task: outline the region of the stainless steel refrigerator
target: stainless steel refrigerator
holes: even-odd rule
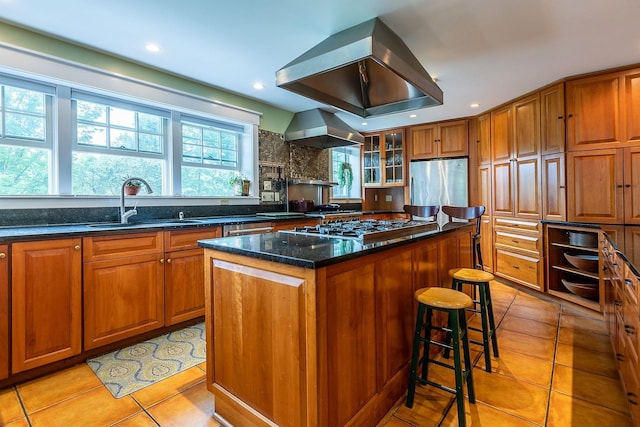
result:
[[[410,162],[410,187],[411,205],[435,205],[468,206],[468,158],[460,158],[444,159]],[[441,211],[438,215],[438,222],[441,226],[449,220]]]

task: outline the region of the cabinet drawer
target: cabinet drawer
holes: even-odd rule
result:
[[[498,249],[496,251],[496,273],[499,275],[524,285],[532,287],[541,291],[541,275],[542,269],[541,260],[536,257],[531,257]]]
[[[495,236],[495,241],[496,245],[500,245],[509,246],[514,248],[526,250],[534,252],[539,254],[539,242],[540,240],[538,236],[534,236],[517,234],[510,233],[503,231],[496,231]]]
[[[119,258],[140,255],[158,253],[163,252],[163,246],[162,231],[147,233],[136,233],[96,236],[83,238],[83,251],[84,261],[92,261],[106,259]]]
[[[638,302],[638,293],[640,289],[640,280],[633,273],[625,262],[624,271],[624,283],[627,294],[629,297],[629,299],[633,305],[637,306]]]
[[[199,240],[215,238],[222,236],[221,227],[208,227],[206,228],[200,228],[184,230],[180,230],[164,231],[164,251],[170,251],[192,249],[198,248],[197,242]]]
[[[507,227],[515,229],[537,233],[539,233],[540,229],[540,223],[537,221],[527,221],[496,217],[495,220],[495,227]]]

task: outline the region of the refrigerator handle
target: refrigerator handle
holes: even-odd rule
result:
[[[414,179],[412,176],[410,179],[410,204],[413,205],[414,197]]]

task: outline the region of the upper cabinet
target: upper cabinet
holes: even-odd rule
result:
[[[511,216],[523,218],[537,219],[541,218],[540,141],[540,98],[538,93],[491,112],[491,140],[493,175],[493,213],[502,216]]]
[[[410,156],[411,160],[429,159],[445,157],[452,157],[467,156],[469,152],[468,147],[469,128],[467,119],[446,122],[434,123],[412,127],[409,132]]]
[[[404,186],[405,180],[405,152],[404,135],[403,130],[398,129],[367,135],[365,137],[365,141],[363,145],[363,186],[368,187],[397,186]]]
[[[640,69],[631,70],[568,81],[566,88],[567,137],[567,150],[572,151],[590,149],[600,149],[621,147],[636,143],[640,140]]]
[[[541,91],[540,95],[541,123],[541,153],[546,154],[561,153],[565,151],[565,113],[564,84],[560,83]]]
[[[477,140],[476,138],[477,150],[478,165],[486,165],[491,163],[491,114],[484,114],[477,118],[476,132]]]

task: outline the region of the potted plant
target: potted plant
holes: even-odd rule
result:
[[[339,166],[338,173],[338,184],[342,187],[346,187],[348,193],[351,190],[353,181],[353,173],[351,164],[348,162],[344,162]]]
[[[142,182],[138,180],[135,179],[131,180],[129,174],[124,177],[125,182],[127,179],[128,181],[125,186],[124,190],[126,195],[136,195],[139,193]]]
[[[233,187],[236,195],[248,196],[250,187],[250,180],[243,174],[237,171],[229,180],[229,184]]]

